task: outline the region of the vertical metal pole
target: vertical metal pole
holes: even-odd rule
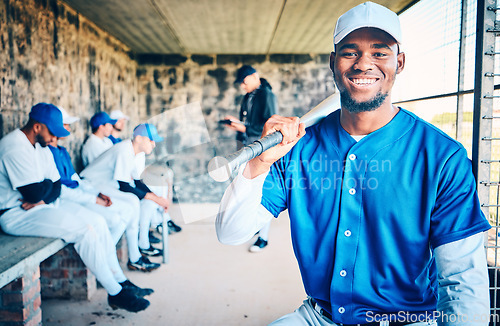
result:
[[[487,140],[492,135],[492,120],[484,117],[491,117],[493,112],[494,77],[487,77],[487,73],[494,73],[494,55],[488,55],[487,53],[493,54],[495,49],[495,33],[491,31],[495,29],[496,12],[492,9],[496,7],[496,0],[477,0],[476,42],[474,100],[473,129],[473,149],[472,160],[473,170],[476,180],[479,198],[484,215],[489,219],[490,189],[487,185],[490,179],[490,164],[483,162],[491,160],[491,140]],[[496,278],[498,269],[496,258],[498,249],[494,248],[494,262],[493,271],[495,275],[493,287],[489,289],[493,291],[493,302],[496,303],[498,294]],[[491,308],[491,313],[496,314],[497,309],[495,303]],[[485,239],[485,245],[488,249],[488,237],[486,234]],[[493,325],[497,324],[495,319]]]
[[[495,33],[486,31],[495,29],[495,12],[491,10],[496,5],[494,0],[478,0],[476,29],[476,52],[475,75],[474,100],[472,161],[473,169],[477,184],[479,197],[482,204],[489,205],[489,187],[484,184],[490,178],[489,168],[489,164],[481,163],[481,160],[489,160],[491,156],[491,141],[485,141],[485,138],[491,137],[492,129],[491,119],[484,119],[483,116],[491,116],[493,111],[493,103],[494,79],[493,77],[487,77],[486,73],[494,73],[494,58],[490,55],[484,55],[489,52],[493,54],[495,45]],[[488,207],[483,207],[483,211],[486,217],[489,217],[489,211]]]
[[[169,234],[166,216],[167,216],[167,213],[163,212],[162,217],[162,246],[163,254],[162,263],[167,264],[169,263],[169,247],[168,240]]]
[[[163,252],[162,263],[167,264],[169,263],[169,257],[170,259],[169,250],[169,230],[168,225],[167,214],[164,210],[162,213],[162,248]],[[170,186],[163,186],[162,189],[162,196],[167,199],[169,195],[171,191],[172,191]]]

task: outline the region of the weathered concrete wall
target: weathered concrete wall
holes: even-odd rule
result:
[[[79,165],[80,146],[83,139],[89,134],[88,119],[96,112],[102,110],[109,112],[114,109],[120,109],[137,120],[137,95],[136,62],[130,58],[128,48],[67,6],[56,0],[5,0],[0,3],[0,119],[0,136],[25,123],[31,106],[39,102],[50,102],[65,108],[72,114],[82,118],[81,122],[73,124],[74,132],[64,143],[75,156],[74,160]]]
[[[118,108],[132,118],[122,137],[127,138],[136,124],[147,121],[154,122],[166,140],[147,161],[169,161],[177,177],[178,191],[185,190],[185,197],[193,201],[217,201],[221,192],[205,189],[222,189],[223,185],[215,185],[201,175],[206,172],[207,161],[215,155],[232,152],[236,148],[234,133],[216,122],[227,114],[238,116],[240,102],[244,94],[233,84],[236,70],[243,64],[251,64],[270,82],[278,99],[281,114],[301,116],[334,91],[333,80],[328,67],[328,54],[314,55],[178,55],[132,55],[127,47],[58,0],[3,0],[0,5],[0,137],[25,123],[31,106],[39,102],[50,102],[65,108],[73,115],[81,117],[81,121],[73,124],[73,134],[60,143],[68,148],[78,172],[81,168],[80,151],[81,145],[90,132],[88,121],[95,112],[102,110],[109,112]]]
[[[268,80],[277,96],[281,115],[302,115],[321,101],[334,92],[333,78],[328,66],[329,54],[321,55],[284,55],[240,56],[236,55],[204,56],[194,55],[189,57],[175,56],[139,56],[138,83],[139,101],[141,118],[150,117],[179,106],[194,102],[200,102],[210,135],[221,137],[232,137],[231,132],[216,133],[224,130],[216,122],[226,114],[238,115],[240,102],[244,94],[234,83],[236,70],[243,64],[252,64],[258,71],[260,76]]]

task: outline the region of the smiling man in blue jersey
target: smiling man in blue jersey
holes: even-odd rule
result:
[[[259,228],[288,208],[293,246],[308,297],[296,311],[278,319],[271,325],[488,325],[489,301],[487,267],[483,243],[484,233],[490,226],[481,211],[470,161],[463,146],[436,128],[409,112],[392,104],[391,95],[396,76],[404,69],[405,55],[401,50],[402,37],[398,15],[383,6],[368,2],[352,8],[338,19],[334,33],[334,51],[331,55],[330,66],[341,97],[341,107],[306,131],[298,118],[274,116],[266,123],[263,135],[279,130],[284,136],[283,142],[249,162],[236,178],[223,197],[216,224],[219,241],[228,244],[240,244],[250,239]]]

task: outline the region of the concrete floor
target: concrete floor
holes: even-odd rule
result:
[[[183,232],[169,236],[170,252],[170,262],[152,273],[132,272],[124,268],[127,277],[139,286],[153,288],[156,292],[147,298],[152,303],[147,310],[137,313],[130,313],[123,310],[113,310],[108,306],[106,293],[101,287],[90,301],[46,300],[42,303],[43,325],[85,326],[90,325],[172,325],[176,326],[245,325],[266,325],[279,317],[298,308],[305,296],[298,268],[291,246],[288,217],[284,214],[271,224],[269,247],[259,253],[248,253],[250,243],[239,246],[228,246],[220,244],[216,238],[213,213],[218,206],[214,204],[190,205],[184,204],[173,207],[171,215],[176,222],[183,227]],[[153,259],[161,263],[161,257]]]

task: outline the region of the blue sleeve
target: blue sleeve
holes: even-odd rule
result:
[[[441,172],[438,176],[439,180],[436,203],[431,214],[430,244],[434,248],[444,244],[463,239],[477,233],[485,231],[491,228],[491,227],[481,210],[480,204],[476,189],[476,183],[472,171],[471,162],[467,157],[465,149],[462,147],[451,156],[445,164]]]
[[[276,217],[283,211],[287,208],[287,192],[285,180],[285,167],[284,160],[283,158],[273,164],[267,177],[264,182],[262,196],[261,204],[270,212]]]

